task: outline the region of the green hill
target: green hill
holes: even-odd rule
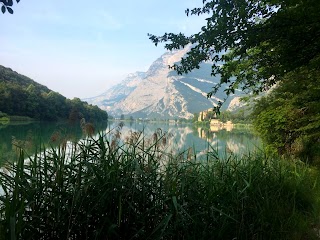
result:
[[[82,102],[78,97],[71,100],[58,93],[53,91],[29,78],[18,73],[9,68],[4,67],[0,65],[0,113],[12,116],[26,116],[37,120],[52,121],[69,119],[70,120],[76,120],[84,117],[88,121],[93,121],[108,120],[108,114],[96,106],[90,105],[86,102]]]

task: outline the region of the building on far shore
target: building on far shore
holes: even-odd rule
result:
[[[208,119],[208,114],[210,110],[211,109],[207,110],[206,110],[199,113],[198,120],[200,122],[204,121]]]
[[[223,125],[223,121],[222,123],[219,119],[214,118],[210,120],[210,125],[215,125],[220,126],[218,125]]]
[[[199,113],[198,120],[199,122],[208,121],[212,118],[216,118],[216,113],[213,112],[213,109],[209,109],[204,111],[203,111]]]
[[[231,121],[228,121],[225,123],[217,119],[217,114],[213,112],[213,109],[209,109],[199,113],[198,122],[208,121],[210,124],[210,129],[213,133],[214,132],[224,129],[228,131],[230,131],[233,129],[234,125]]]
[[[226,123],[221,122],[219,119],[211,119],[210,122],[210,128],[211,132],[216,132],[220,130],[225,129],[227,131],[232,131],[232,130],[234,126],[234,125],[231,121],[227,121]]]

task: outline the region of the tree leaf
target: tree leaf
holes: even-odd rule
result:
[[[7,8],[7,9],[10,14],[13,14],[13,12],[12,8],[8,7]]]
[[[187,9],[186,8],[185,13],[188,17],[189,14],[189,11],[191,10]]]
[[[21,0],[16,0],[17,3],[21,2],[19,1]]]
[[[3,5],[1,8],[2,13],[4,14],[6,11],[6,7]]]

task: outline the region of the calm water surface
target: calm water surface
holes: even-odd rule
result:
[[[175,152],[192,150],[192,153],[200,157],[206,153],[210,148],[218,151],[220,156],[228,153],[241,154],[245,154],[260,146],[260,141],[258,137],[253,134],[253,132],[247,129],[241,129],[234,127],[230,127],[223,129],[219,129],[216,127],[207,128],[201,127],[197,127],[191,124],[175,124],[163,123],[141,122],[123,122],[123,126],[119,129],[119,122],[102,123],[94,124],[96,134],[99,132],[105,133],[112,138],[117,130],[119,130],[121,138],[124,142],[133,132],[140,132],[146,139],[150,139],[157,132],[166,136],[165,148],[169,151]],[[14,161],[18,158],[19,147],[25,149],[28,155],[34,154],[41,147],[42,149],[56,146],[63,141],[76,142],[86,137],[82,131],[79,124],[57,123],[29,123],[27,124],[18,124],[0,125],[0,163],[6,161]]]

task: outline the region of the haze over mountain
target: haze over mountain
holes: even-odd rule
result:
[[[223,86],[214,97],[207,99],[207,94],[220,80],[218,76],[211,76],[211,63],[203,63],[199,69],[197,69],[186,75],[178,75],[175,71],[171,70],[168,66],[180,61],[189,49],[189,47],[184,49],[165,53],[151,64],[147,72],[136,72],[128,75],[128,77],[99,96],[83,100],[97,105],[101,108],[108,111],[108,113],[116,117],[122,114],[129,116],[147,118],[192,118],[194,113],[209,109],[215,106],[226,97]],[[235,94],[229,97],[223,107],[225,109],[229,107],[236,106],[242,92],[237,90]]]

